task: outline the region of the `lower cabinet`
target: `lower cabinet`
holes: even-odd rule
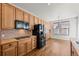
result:
[[[33,36],[31,37],[32,41],[32,49],[35,49],[37,47],[37,43],[36,36]]]
[[[20,39],[18,42],[18,56],[21,56],[26,54],[32,50],[31,47],[31,39],[29,38],[22,38],[24,39]]]
[[[26,46],[27,41],[24,39],[20,39],[18,42],[18,56],[25,55],[26,54],[26,50],[27,44]]]
[[[7,44],[2,44],[0,47],[0,55],[5,56],[18,56],[16,55],[21,56],[25,55],[30,52],[34,49],[35,49],[37,44],[36,43],[36,36],[31,36],[33,37],[19,39],[18,41],[11,42],[5,43]]]
[[[1,55],[1,45],[0,47],[0,57]]]
[[[30,53],[28,52],[32,51],[32,49],[31,38],[28,40],[27,39],[27,44],[26,53]]]
[[[9,43],[2,45],[2,55],[5,56],[17,56],[17,42],[12,42],[10,43]]]

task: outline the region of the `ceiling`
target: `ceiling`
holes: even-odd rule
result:
[[[15,5],[20,7],[26,10],[39,17],[40,18],[44,19],[45,20],[50,21],[62,19],[73,17],[78,16],[79,14],[79,4],[77,3],[49,3],[51,4],[45,3],[14,3]]]

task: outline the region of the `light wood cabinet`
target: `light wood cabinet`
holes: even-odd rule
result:
[[[39,24],[39,20],[36,16],[35,19],[35,24]]]
[[[25,39],[20,39],[18,42],[18,55],[21,56],[26,54],[26,50],[27,44],[26,46],[27,40]]]
[[[2,45],[2,55],[5,56],[17,56],[17,42],[12,42]]]
[[[16,18],[15,16],[16,20],[24,21],[23,20],[24,13],[23,15],[24,12],[21,10],[17,8],[16,9],[15,14],[16,12]]]
[[[15,14],[15,8],[12,6],[8,4],[2,4],[2,29],[13,29],[14,27]]]
[[[0,47],[0,57],[1,55],[1,45]]]
[[[2,10],[1,6],[1,2],[0,5],[0,31],[1,29],[1,8]]]
[[[31,47],[31,39],[29,38],[23,38],[25,39],[20,39],[18,42],[18,55],[21,56],[26,54],[32,50]]]
[[[32,49],[35,49],[37,46],[37,41],[36,36],[32,36],[31,38],[32,42]]]
[[[30,25],[30,28],[33,29],[34,27],[34,16],[32,15],[30,15],[30,23],[29,21]]]
[[[30,37],[27,41],[27,46],[26,51],[27,49],[26,53],[28,53],[33,50],[32,49],[31,39]]]
[[[24,20],[25,22],[29,22],[30,20],[29,14],[25,12],[24,15]]]

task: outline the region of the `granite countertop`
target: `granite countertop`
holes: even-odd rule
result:
[[[30,38],[34,36],[34,35],[30,36],[27,36],[17,37],[13,39],[12,38],[8,39],[2,39],[1,41],[1,45],[6,44],[10,42],[19,41],[21,39],[26,38]]]

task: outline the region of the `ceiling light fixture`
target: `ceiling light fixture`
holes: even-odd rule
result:
[[[50,3],[48,3],[48,6],[52,4]]]

